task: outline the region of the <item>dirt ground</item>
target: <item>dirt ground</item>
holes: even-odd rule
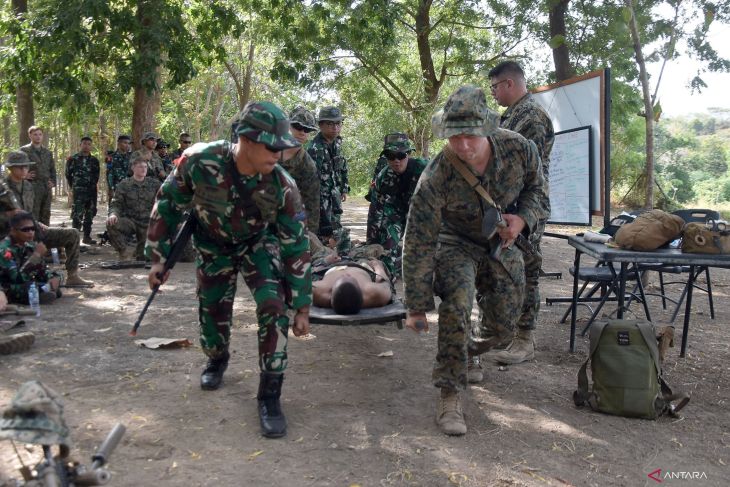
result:
[[[197,343],[197,319],[193,264],[179,264],[147,315],[137,337],[188,337],[195,345],[183,349],[153,350],[138,347],[128,333],[147,297],[146,270],[101,270],[99,263],[114,258],[110,247],[93,247],[82,255],[83,276],[96,281],[94,289],[66,290],[64,298],[43,309],[41,318],[27,321],[26,329],[36,333],[36,342],[29,352],[0,357],[0,406],[6,406],[21,383],[38,378],[63,395],[74,442],[73,456],[88,464],[90,455],[117,421],[126,424],[128,432],[110,460],[113,486],[536,486],[540,485],[623,486],[655,485],[647,475],[657,469],[674,474],[674,479],[663,478],[664,485],[728,485],[730,454],[728,401],[730,358],[728,338],[730,272],[712,270],[717,319],[711,320],[704,293],[695,293],[687,358],[679,358],[679,344],[670,350],[665,366],[668,382],[677,390],[691,392],[692,398],[681,419],[633,420],[576,409],[571,400],[578,368],[586,356],[587,337],[578,337],[578,353],[568,353],[569,326],[558,324],[566,305],[542,306],[537,332],[537,359],[525,364],[500,369],[487,359],[484,382],[469,388],[464,406],[469,430],[465,437],[446,437],[439,432],[434,420],[437,391],[429,381],[436,348],[435,315],[431,314],[431,334],[420,336],[389,324],[348,327],[313,325],[311,339],[290,339],[290,361],[284,384],[283,405],[289,424],[288,436],[275,441],[260,437],[255,398],[258,383],[254,307],[249,291],[241,284],[236,301],[231,363],[221,390],[209,392],[199,389],[199,375],[205,361]],[[569,296],[572,282],[567,271],[575,254],[565,239],[544,239],[545,271],[563,271],[563,279],[541,279],[542,296]],[[357,198],[346,206],[347,223],[355,236],[364,236],[367,207]],[[0,442],[0,476],[17,476],[19,460],[9,442]],[[670,316],[654,297],[650,302],[656,323],[666,323]],[[23,462],[32,464],[39,457],[40,449],[18,445]],[[53,223],[68,222],[68,209],[54,208]],[[95,227],[101,232],[105,208],[100,208]],[[681,479],[683,472],[701,472],[700,479]]]

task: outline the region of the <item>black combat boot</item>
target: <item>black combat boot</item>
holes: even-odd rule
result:
[[[280,400],[281,391],[283,380],[283,373],[261,372],[260,377],[259,391],[257,396],[260,421],[263,436],[271,438],[276,438],[286,436],[286,419],[281,409]]]
[[[223,374],[227,368],[230,356],[227,350],[219,357],[214,359],[209,357],[206,367],[201,375],[200,385],[202,390],[214,390],[219,388],[222,382]]]

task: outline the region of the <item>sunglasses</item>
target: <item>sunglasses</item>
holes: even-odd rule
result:
[[[305,127],[297,123],[293,123],[292,122],[291,127],[298,131],[301,131],[306,133],[310,133],[315,131],[315,129]]]
[[[35,226],[28,226],[24,227],[21,227],[16,229],[24,233],[28,233],[33,232],[36,230]]]
[[[193,142],[190,140],[181,140],[180,143],[183,144],[190,144]]]
[[[408,153],[404,152],[388,152],[384,154],[387,160],[401,160],[408,157]]]
[[[266,144],[264,144],[265,147],[269,152],[274,153],[278,153],[282,152],[282,149],[276,148]]]

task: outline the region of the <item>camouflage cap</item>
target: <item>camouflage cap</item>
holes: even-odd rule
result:
[[[327,106],[321,108],[318,115],[317,122],[327,121],[338,122],[343,120],[344,118],[339,108],[332,106]]]
[[[435,136],[441,138],[445,138],[462,134],[486,137],[494,134],[499,126],[499,115],[487,107],[486,97],[482,89],[473,85],[463,85],[449,96],[443,109],[435,113],[432,118],[432,129]]]
[[[56,444],[70,446],[69,430],[63,418],[63,404],[58,394],[50,388],[38,381],[28,381],[21,386],[0,420],[0,438],[17,440],[26,443],[48,445]]]
[[[392,133],[384,136],[384,150],[389,151],[400,151],[407,152],[413,150],[413,146],[405,133]]]
[[[156,134],[152,132],[148,132],[143,134],[142,142],[152,139],[157,139]]]
[[[237,116],[234,122],[235,132],[238,137],[242,135],[255,142],[264,144],[271,149],[280,150],[297,147],[301,145],[290,133],[290,121],[280,107],[273,103],[265,101],[263,102],[249,102]]]
[[[35,162],[30,160],[28,156],[25,152],[19,151],[11,151],[6,157],[6,161],[5,163],[6,167],[23,166],[35,165]]]
[[[297,123],[304,127],[312,130],[316,130],[317,128],[314,114],[312,112],[301,106],[297,106],[290,112],[289,116],[291,124]]]

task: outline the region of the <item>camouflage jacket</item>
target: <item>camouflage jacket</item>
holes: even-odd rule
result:
[[[30,171],[35,173],[34,184],[42,184],[46,188],[48,180],[52,181],[54,185],[57,183],[57,174],[53,155],[50,150],[42,146],[38,149],[34,148],[31,144],[26,144],[19,149],[27,154],[31,161],[35,162],[35,165],[30,166]]]
[[[533,96],[529,93],[506,109],[501,118],[501,127],[518,133],[536,144],[542,165],[542,170],[545,181],[549,181],[549,175],[550,155],[554,141],[554,132],[552,122],[549,116],[542,106],[536,102]]]
[[[32,184],[28,180],[23,180],[18,183],[14,182],[9,176],[6,180],[7,187],[13,192],[18,202],[22,205],[22,209],[31,213],[34,205],[34,192]]]
[[[36,242],[28,242],[22,246],[12,242],[11,237],[7,236],[0,241],[0,285],[12,300],[22,299],[27,293],[29,283],[35,281],[39,284],[46,283],[53,275],[47,268],[42,258],[35,257],[31,259],[36,247]]]
[[[173,161],[177,159],[182,155],[183,151],[183,149],[181,148],[179,148],[172,152],[171,157],[171,158]]]
[[[16,195],[9,187],[6,179],[0,177],[0,237],[3,238],[7,235],[9,231],[8,227],[9,217],[6,216],[6,212],[8,212],[19,209],[24,209]]]
[[[246,247],[264,239],[278,239],[281,264],[287,290],[287,300],[292,308],[298,309],[311,303],[311,278],[309,245],[303,222],[306,217],[296,185],[289,175],[278,164],[269,175],[244,176],[238,173],[230,151],[232,146],[225,140],[204,144],[196,144],[181,160],[171,176],[163,183],[152,211],[145,253],[154,262],[164,262],[184,211],[191,206],[197,217],[198,224],[194,234],[195,243],[203,259],[208,254],[230,254],[244,251]],[[251,192],[249,197],[241,197],[232,177],[239,177],[243,187]]]
[[[130,153],[121,153],[117,150],[112,152],[108,152],[106,158],[106,174],[108,187],[113,191],[122,180],[128,177],[130,169]]]
[[[335,190],[340,194],[345,194],[350,192],[347,161],[342,154],[342,138],[338,136],[331,144],[326,141],[320,132],[318,133],[307,146],[307,150],[309,154],[314,161],[319,172],[321,183],[321,189],[324,194],[332,194]]]
[[[484,257],[490,243],[481,231],[481,223],[486,204],[449,162],[442,151],[429,163],[421,177],[411,200],[405,235],[403,257],[403,271],[406,302],[409,311],[427,311],[434,308],[432,283],[434,268],[434,257],[438,243],[466,246]],[[517,209],[515,213],[524,219],[526,225],[523,232],[528,236],[536,227],[537,222],[545,217],[544,201],[547,197],[536,146],[518,134],[499,128],[496,133],[488,138],[491,144],[493,155],[483,176],[476,175],[497,205],[503,208],[514,205]],[[517,250],[513,247],[502,252],[500,259],[505,266],[511,265],[505,261],[512,258]]]
[[[139,155],[147,161],[148,170],[146,176],[147,177],[152,177],[161,180],[165,180],[159,176],[165,173],[164,166],[162,160],[159,156],[156,151],[150,151],[144,147],[133,152],[130,157],[130,165]]]
[[[377,161],[375,167],[370,183],[368,193],[365,197],[367,201],[371,202],[375,201],[375,190],[376,178],[380,173],[387,165],[387,160],[384,155],[384,152],[381,152]]]
[[[95,193],[97,189],[97,185],[100,173],[100,164],[98,159],[92,155],[84,156],[80,152],[67,159],[65,174],[66,179],[70,188],[76,193],[82,193],[87,194]]]
[[[286,161],[280,160],[280,164],[292,177],[296,183],[302,198],[303,203],[307,214],[307,228],[311,231],[316,234],[319,228],[320,210],[320,181],[316,166],[311,157],[304,148],[300,148],[300,150],[290,159]]]
[[[164,157],[159,157],[159,153],[158,156],[161,160],[165,174],[168,174],[172,172],[173,166],[173,159],[170,154],[169,154]]]
[[[147,226],[157,191],[161,184],[156,178],[147,177],[141,182],[136,181],[132,176],[125,179],[118,184],[112,200],[109,206],[109,216],[114,215],[131,219],[137,224]]]
[[[410,201],[420,177],[429,162],[421,158],[409,158],[406,170],[403,174],[399,175],[388,166],[381,170],[376,179],[374,193],[380,204],[375,221],[380,225],[390,222],[400,222],[404,224],[408,213]]]

